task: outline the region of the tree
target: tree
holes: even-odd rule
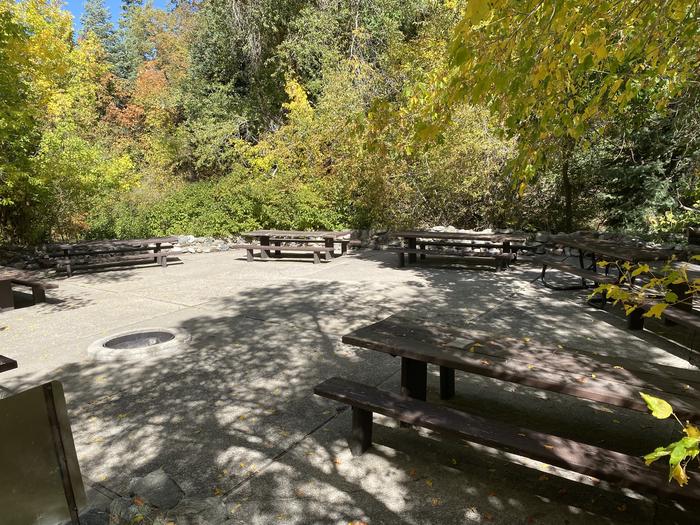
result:
[[[81,37],[85,38],[89,33],[93,33],[97,37],[112,63],[115,62],[118,45],[117,35],[111,20],[110,13],[105,4],[105,0],[86,0],[84,7],[84,11],[81,17]]]
[[[575,0],[544,2],[540,0],[470,0],[455,31],[450,50],[451,73],[443,85],[442,95],[431,110],[447,118],[452,107],[462,101],[486,105],[502,121],[505,134],[518,137],[518,154],[511,166],[514,172],[526,180],[545,167],[558,166],[565,201],[566,227],[572,229],[573,194],[570,167],[573,154],[580,148],[587,148],[595,137],[604,133],[608,124],[625,113],[633,102],[643,97],[648,106],[662,111],[697,75],[699,59],[697,33],[698,5],[692,0],[666,0],[659,2],[632,0],[581,3]],[[439,123],[430,121],[420,129],[429,138],[439,132]]]

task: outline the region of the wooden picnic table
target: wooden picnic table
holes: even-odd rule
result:
[[[255,239],[262,246],[271,246],[270,242],[277,247],[281,247],[283,243],[295,242],[303,244],[311,244],[323,242],[325,248],[329,249],[332,254],[336,243],[341,243],[341,254],[346,253],[352,231],[307,231],[285,230],[256,230],[242,233],[242,236]],[[281,252],[279,249],[274,251],[276,257],[281,257]],[[270,255],[268,250],[263,250],[265,257]]]
[[[508,337],[395,315],[377,323],[356,330],[341,339],[345,343],[401,357],[401,392],[392,392],[339,377],[331,377],[314,388],[314,394],[351,406],[352,412],[352,428],[348,441],[353,456],[363,454],[373,444],[373,414],[380,414],[399,421],[404,426],[418,426],[511,453],[651,494],[684,502],[700,500],[700,486],[679,487],[667,481],[668,467],[660,461],[648,467],[637,453],[630,454],[604,442],[592,444],[456,409],[448,404],[427,401],[427,364],[440,366],[440,398],[449,399],[455,395],[454,373],[458,370],[549,391],[562,393],[586,400],[647,412],[647,407],[639,395],[640,391],[667,399],[680,417],[697,418],[700,413],[700,372],[620,358]],[[700,485],[700,475],[690,470],[689,475]]]
[[[10,267],[0,266],[0,310],[7,308],[14,308],[13,285],[19,285],[31,288],[33,299],[35,304],[46,301],[46,290],[59,288],[57,284],[49,282],[36,272],[16,269]]]
[[[72,275],[73,269],[100,266],[111,266],[148,260],[151,252],[154,263],[159,263],[164,269],[167,265],[167,253],[160,253],[165,244],[169,247],[178,241],[178,237],[172,236],[140,239],[110,240],[89,241],[71,244],[55,244],[47,245],[48,257],[58,259],[58,264],[64,267],[68,276]],[[100,263],[89,262],[84,264],[74,265],[73,259],[96,257],[103,259]]]
[[[454,371],[457,370],[621,407],[646,412],[647,408],[639,394],[640,390],[668,400],[682,417],[700,417],[700,372],[622,358],[601,355],[590,352],[459,328],[446,325],[421,322],[396,315],[352,332],[342,337],[344,343],[402,357],[402,391],[411,397],[426,400],[427,363],[440,366],[441,398],[448,399],[454,395]]]
[[[525,235],[476,232],[457,232],[417,230],[413,231],[399,231],[389,233],[393,237],[402,239],[410,250],[416,250],[421,240],[426,241],[435,239],[446,243],[452,242],[475,241],[488,244],[492,243],[497,244],[505,252],[511,252],[511,243],[518,242],[524,243],[526,239]],[[408,252],[408,259],[409,263],[415,263],[417,260],[417,253]]]
[[[650,262],[665,260],[678,253],[673,250],[640,247],[631,244],[613,240],[601,239],[586,236],[556,235],[551,237],[550,241],[555,244],[576,249],[579,253],[579,258],[582,269],[584,265],[584,254],[591,254],[594,265],[597,260],[602,258],[614,261],[620,261],[633,263]]]

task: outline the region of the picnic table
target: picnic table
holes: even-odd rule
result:
[[[312,252],[314,259],[314,263],[320,263],[319,255],[323,254],[327,262],[335,255],[335,245],[340,243],[341,255],[345,254],[351,241],[350,239],[351,231],[307,231],[285,230],[256,230],[242,233],[243,237],[253,239],[256,244],[237,244],[232,247],[247,250],[249,262],[253,260],[253,250],[259,250],[262,259],[268,259],[273,251],[276,258],[281,258],[282,251],[293,252]],[[294,246],[289,243],[301,244],[303,246]]]
[[[700,500],[700,486],[691,492],[668,483],[664,465],[645,466],[642,458],[598,445],[584,443],[528,428],[519,427],[452,408],[447,404],[430,402],[427,398],[427,365],[440,366],[440,398],[449,401],[455,394],[455,370],[572,396],[585,400],[646,412],[647,407],[639,395],[640,391],[669,400],[681,418],[697,418],[700,414],[700,372],[598,354],[435,323],[430,323],[396,315],[346,334],[342,339],[344,343],[401,357],[401,393],[395,393],[336,377],[317,385],[314,391],[318,395],[350,405],[353,411],[352,435],[349,441],[353,455],[362,454],[372,444],[372,413],[380,413],[404,423],[456,435],[466,440],[525,456],[542,462],[657,494]],[[700,475],[693,473],[693,477],[700,483]]]
[[[14,308],[13,285],[19,285],[31,288],[34,302],[34,304],[46,301],[46,290],[59,288],[57,284],[48,282],[35,272],[0,266],[0,310],[7,308]]]
[[[614,240],[594,238],[587,236],[556,235],[551,237],[550,241],[555,244],[574,249],[578,251],[581,268],[585,268],[584,260],[585,254],[590,254],[594,266],[598,260],[606,259],[612,261],[628,262],[633,264],[666,260],[677,254],[674,250],[641,247]]]
[[[399,231],[389,234],[393,237],[403,239],[404,249],[397,249],[400,257],[400,266],[403,259],[403,254],[408,255],[408,263],[415,263],[419,255],[422,260],[428,255],[450,256],[454,253],[427,249],[428,246],[439,247],[448,247],[462,250],[454,252],[455,256],[460,256],[471,262],[485,261],[491,258],[498,268],[503,266],[503,259],[511,260],[512,256],[498,257],[493,254],[475,252],[474,249],[496,249],[500,251],[500,255],[513,254],[524,245],[527,238],[523,235],[490,233],[484,232],[457,232],[418,230],[414,231]]]
[[[70,244],[51,244],[46,247],[49,258],[57,259],[58,265],[64,269],[70,278],[74,269],[102,266],[112,266],[147,260],[151,259],[163,267],[167,267],[167,253],[161,253],[163,249],[172,247],[179,239],[174,236],[139,239],[90,241]],[[86,261],[80,264],[75,264],[76,259]]]

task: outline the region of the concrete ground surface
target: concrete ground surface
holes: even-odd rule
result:
[[[345,442],[350,426],[351,412],[312,394],[313,386],[335,375],[394,390],[399,389],[400,361],[388,355],[347,346],[339,340],[344,333],[395,313],[686,368],[689,350],[651,331],[630,332],[621,313],[587,307],[584,293],[551,291],[535,281],[540,270],[522,261],[504,273],[459,267],[414,266],[398,269],[395,254],[364,250],[317,266],[302,258],[247,262],[242,251],[185,256],[164,270],[154,267],[117,269],[56,280],[61,288],[51,291],[48,303],[0,313],[0,353],[16,358],[20,368],[0,375],[0,387],[12,393],[56,378],[64,384],[81,469],[93,504],[102,505],[112,496],[125,495],[129,480],[162,467],[190,497],[220,497],[228,507],[231,523],[516,524],[655,523],[665,516],[652,499],[599,485],[594,480],[427,431],[400,428],[392,421],[376,417],[375,446],[361,457],[352,458]],[[648,416],[458,372],[456,404],[478,414],[598,444],[626,443],[630,453],[642,454],[671,441],[677,430]],[[191,335],[188,345],[174,355],[117,362],[92,361],[87,354],[89,343],[113,333],[150,327],[179,329]],[[437,402],[438,376],[430,369],[429,399]],[[696,512],[686,512],[687,523],[698,523]]]

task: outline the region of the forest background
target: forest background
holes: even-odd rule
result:
[[[586,97],[553,67],[543,73],[544,59],[510,62],[526,68],[527,90],[504,79],[521,78],[505,66],[494,80],[472,59],[469,71],[458,69],[467,60],[460,51],[476,41],[474,30],[495,31],[494,14],[475,12],[483,2],[415,0],[175,0],[164,10],[140,0],[123,0],[116,26],[102,0],[87,0],[78,35],[70,13],[55,0],[0,0],[0,241],[28,244],[61,239],[142,237],[171,234],[227,236],[253,228],[309,229],[418,227],[441,224],[477,228],[489,226],[561,231],[588,229],[632,232],[659,238],[699,222],[700,192],[698,176],[700,114],[696,62],[674,76],[673,89],[669,89],[670,69],[653,56],[655,43],[640,44],[652,72],[642,79],[638,67],[611,69],[609,58],[624,42],[583,27],[581,40],[566,45],[576,52],[570,71],[586,69],[585,85],[606,85],[608,105],[614,100],[616,111],[598,111],[602,104],[594,95]],[[670,10],[667,19],[688,32],[672,40],[698,59],[697,19],[688,2],[660,2]],[[585,127],[569,123],[562,140],[555,128],[547,135],[540,124],[548,109],[561,116],[558,82],[575,95],[561,105],[585,116]],[[508,23],[555,20],[555,12],[534,16],[515,12]],[[444,91],[454,92],[455,83],[472,94],[445,102]],[[635,2],[627,1],[624,17],[639,17]],[[569,2],[571,27],[577,27],[576,2]],[[508,84],[512,97],[494,96]],[[526,119],[517,101],[528,101]],[[646,12],[655,25],[660,13]],[[455,47],[466,33],[471,40]]]

